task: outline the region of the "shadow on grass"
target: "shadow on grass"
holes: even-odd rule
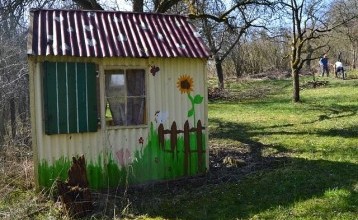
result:
[[[290,158],[291,165],[271,170],[258,171],[251,175],[247,175],[240,180],[211,184],[203,179],[194,185],[189,180],[176,185],[169,184],[165,185],[158,185],[151,188],[131,190],[128,194],[132,205],[132,212],[141,215],[146,215],[152,217],[160,217],[166,219],[241,219],[250,218],[265,211],[277,208],[288,208],[293,206],[297,203],[311,199],[326,199],[325,203],[315,203],[317,209],[321,209],[321,214],[323,218],[326,213],[332,213],[336,209],[342,212],[351,212],[356,213],[357,207],[358,193],[354,190],[354,186],[357,182],[358,178],[357,173],[358,165],[350,163],[344,163],[321,160],[307,160]],[[348,193],[348,196],[341,198],[334,197],[332,201],[339,199],[342,202],[330,206],[330,198],[325,197],[330,190],[343,190]]]
[[[211,169],[205,177],[196,177],[138,188],[134,187],[126,191],[126,196],[131,205],[131,213],[167,219],[240,219],[251,218],[266,211],[283,208],[288,209],[296,204],[311,199],[321,199],[321,203],[314,203],[316,212],[319,209],[321,218],[330,218],[335,209],[341,212],[357,213],[357,207],[358,195],[356,187],[358,179],[358,165],[353,163],[328,161],[324,160],[309,160],[298,158],[291,158],[287,149],[283,146],[267,146],[253,139],[250,126],[241,125],[236,123],[211,120],[212,123],[218,124],[218,128],[210,133],[212,139],[230,139],[243,143],[247,150],[237,153],[247,160],[245,166],[235,167],[228,167],[222,166],[217,169]],[[332,199],[326,195],[333,190],[344,190],[346,197],[337,196]],[[276,149],[276,153],[264,157],[263,152],[266,147]],[[333,203],[338,198],[341,202]],[[253,169],[249,166],[256,163]],[[305,207],[308,211],[311,206]],[[334,135],[334,132],[326,135]],[[271,161],[275,162],[273,166]]]
[[[316,119],[309,121],[301,123],[301,124],[306,125],[312,124],[326,120],[331,120],[348,117],[352,117],[357,115],[358,111],[358,105],[340,105],[334,104],[329,106],[317,105],[313,105],[309,110],[316,110],[322,112],[322,114],[318,115]],[[210,119],[210,123],[218,124],[218,128],[226,128],[229,132],[221,132],[217,133],[214,129],[214,134],[210,133],[211,136],[215,138],[220,138],[220,136],[232,139],[233,140],[244,141],[249,142],[248,145],[252,141],[246,132],[253,129],[257,130],[258,128],[255,128],[250,125],[244,125],[235,123],[227,122],[223,122],[216,119]],[[342,132],[342,137],[356,136],[358,135],[353,133],[356,132],[356,128],[351,128],[341,130],[337,129],[329,131],[323,131],[318,135],[326,135],[331,136],[331,134],[337,134],[338,137],[340,132]],[[280,128],[291,127],[299,124],[288,123],[288,124],[277,125],[261,127],[259,129]],[[264,134],[268,135],[273,134],[307,134],[303,132],[286,132],[282,131],[280,132],[259,132],[264,135]],[[280,103],[272,100],[269,102],[264,101],[255,103],[259,107],[269,104]],[[251,133],[250,132],[251,136],[259,133]],[[237,136],[238,133],[241,136]],[[286,101],[282,102],[285,103]]]
[[[326,106],[316,105],[312,107],[311,106],[311,110],[317,110],[321,111],[326,114],[319,115],[318,119],[307,123],[313,123],[319,121],[330,119],[340,118],[353,116],[357,115],[358,110],[358,106],[356,105],[342,105],[332,104],[334,105]]]
[[[356,138],[358,134],[358,125],[340,129],[336,128],[327,130],[319,130],[315,132],[302,132],[294,131],[294,132],[282,130],[280,131],[263,131],[264,129],[271,128],[282,128],[294,126],[296,124],[288,124],[278,125],[266,127],[253,127],[249,125],[245,125],[232,122],[225,122],[215,119],[211,119],[210,122],[217,125],[217,128],[210,131],[210,139],[228,139],[241,142],[250,146],[252,152],[256,152],[259,157],[264,146],[263,144],[252,139],[253,136],[262,135],[298,135],[315,134],[319,136],[341,137],[346,138]],[[321,116],[317,119],[309,122],[301,123],[304,124],[311,124],[325,120],[338,119],[336,118],[355,116],[358,111],[358,106],[350,107],[344,106],[339,110],[335,109],[331,109],[332,115],[325,117]],[[288,152],[288,150],[281,146],[270,146],[265,147],[272,147],[276,149],[281,152]],[[252,132],[249,130],[256,130]]]
[[[342,80],[338,83],[335,83],[339,85],[342,84],[343,84],[347,81],[352,81],[349,83],[352,83],[354,85],[358,85],[358,81],[356,81],[358,78],[358,76],[354,75],[351,75],[346,78],[348,79]]]
[[[248,147],[253,157],[260,158],[262,157],[262,152],[263,148],[268,147],[275,148],[279,152],[287,152],[288,154],[288,150],[282,146],[275,145],[275,146],[269,145],[271,146],[266,146],[260,142],[253,139],[252,137],[260,134],[264,134],[268,133],[263,131],[257,132],[251,132],[251,130],[260,130],[261,128],[254,127],[248,124],[238,124],[240,123],[222,121],[217,119],[210,119],[211,124],[217,125],[215,129],[210,130],[209,139],[220,139],[238,141],[242,143]],[[293,124],[285,124],[279,127],[285,127],[293,126]],[[289,134],[289,132],[281,131],[277,133],[284,134]],[[278,127],[280,126],[276,126],[274,127]]]
[[[352,138],[357,138],[358,136],[358,125],[354,126],[352,126],[348,128],[338,129],[332,129],[324,131],[318,132],[318,135],[325,136],[337,137]]]
[[[221,219],[247,218],[267,210],[277,208],[281,206],[285,207],[289,207],[293,205],[297,202],[313,198],[318,198],[324,196],[325,192],[332,189],[343,189],[350,192],[350,197],[346,199],[345,203],[347,204],[345,211],[354,211],[356,207],[357,195],[353,188],[356,183],[358,177],[355,171],[358,167],[357,165],[348,163],[342,163],[320,160],[316,161],[312,161],[300,159],[291,159],[292,164],[288,167],[283,167],[279,169],[256,173],[255,175],[251,176],[236,184],[223,184],[217,187],[211,192],[206,195],[213,199],[207,203],[207,213],[203,212],[197,214],[198,216],[202,215],[205,219]],[[189,217],[195,219],[194,215]],[[197,204],[201,204],[199,199]],[[187,219],[185,215],[183,219]]]

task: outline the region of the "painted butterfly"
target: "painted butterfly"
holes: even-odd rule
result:
[[[158,71],[159,73],[160,68],[156,66],[151,66],[150,72],[154,77]]]

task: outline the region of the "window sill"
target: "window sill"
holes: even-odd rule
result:
[[[148,125],[132,125],[130,126],[106,126],[106,129],[109,130],[113,130],[128,129],[141,129],[148,128]]]

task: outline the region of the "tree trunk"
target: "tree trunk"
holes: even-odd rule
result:
[[[5,133],[5,117],[3,116],[5,116],[4,112],[5,114],[5,109],[3,108],[4,109],[0,109],[0,151],[2,146],[3,145]]]
[[[15,98],[13,97],[11,97],[9,103],[10,101],[10,113],[11,127],[11,131],[12,139],[15,139],[16,137],[16,115],[15,102]]]
[[[236,73],[237,80],[242,77],[243,73],[242,66],[242,62],[240,62],[240,59],[236,59],[238,58],[234,59],[233,60],[235,71],[235,75]]]
[[[299,71],[296,69],[292,69],[293,85],[293,102],[299,102],[300,100],[300,96],[299,92],[300,94],[299,78]]]
[[[307,49],[307,53],[306,60],[307,58],[306,65],[309,71],[311,71],[311,59],[314,52],[314,50],[313,50],[311,45],[308,43],[307,47],[306,51]]]
[[[241,78],[243,74],[240,68],[235,68],[235,72],[236,74],[237,80]]]
[[[28,117],[28,110],[29,106],[28,101],[28,97],[26,95],[22,95],[21,99],[20,97],[21,102],[19,104],[18,102],[17,109],[17,113],[22,124],[24,124],[26,121]]]
[[[144,0],[133,0],[133,6],[132,8],[133,12],[143,12],[144,4]]]
[[[218,88],[220,89],[224,89],[224,82],[223,75],[222,60],[220,58],[216,57],[215,59],[216,73],[217,71],[218,81]]]
[[[357,53],[355,49],[353,49],[353,56],[352,65],[352,69],[355,69],[356,67],[356,59]]]

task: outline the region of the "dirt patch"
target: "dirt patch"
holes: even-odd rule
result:
[[[307,89],[316,88],[323,87],[327,86],[329,82],[327,81],[309,81],[305,83],[306,84],[301,85],[301,89]]]
[[[211,182],[224,181],[236,181],[251,173],[264,169],[272,169],[285,162],[288,157],[288,153],[278,152],[265,156],[263,156],[262,150],[265,148],[270,148],[270,146],[266,146],[259,143],[260,144],[254,145],[242,144],[239,146],[215,146],[211,148],[209,155],[210,161],[209,168],[208,177]]]

